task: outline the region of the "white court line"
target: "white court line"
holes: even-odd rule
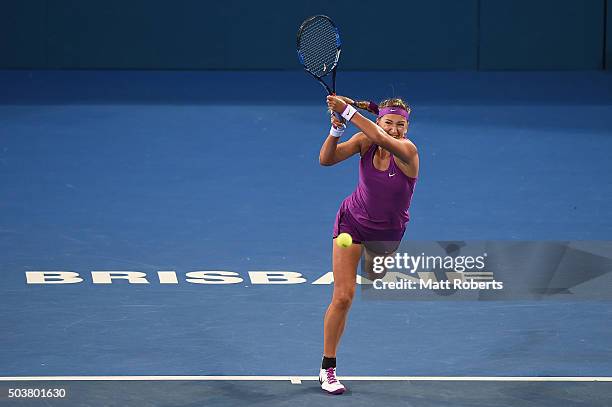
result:
[[[17,376],[15,377],[0,377],[0,382],[7,381],[289,381],[294,384],[299,384],[303,381],[313,381],[318,380],[318,376]],[[338,376],[339,379],[347,381],[487,381],[510,382],[612,382],[612,377],[591,377],[581,376],[575,377],[555,376]]]

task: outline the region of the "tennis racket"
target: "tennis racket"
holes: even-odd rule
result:
[[[329,95],[335,95],[336,89],[336,73],[341,51],[341,41],[338,28],[330,18],[324,15],[315,15],[305,20],[301,25],[297,34],[297,52],[299,61],[303,66],[306,72],[316,79],[325,89]],[[322,79],[331,73],[331,87]],[[337,118],[342,122],[342,117],[338,113],[334,112]]]

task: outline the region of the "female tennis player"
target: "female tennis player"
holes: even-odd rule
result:
[[[375,123],[355,110],[352,99],[340,96],[327,96],[327,104],[331,111],[341,113],[343,118],[361,130],[344,143],[338,143],[346,127],[332,115],[332,126],[320,152],[320,164],[326,166],[334,165],[358,153],[361,157],[359,168],[359,181],[356,190],[341,203],[335,222],[333,236],[333,264],[334,286],[332,299],[324,317],[324,340],[323,359],[319,379],[322,389],[333,394],[342,394],[346,389],[336,377],[336,353],[355,291],[357,266],[366,242],[391,242],[388,248],[374,254],[388,254],[397,250],[409,219],[409,208],[419,169],[419,159],[416,146],[405,137],[408,131],[410,109],[404,101],[398,98],[385,100],[379,106],[379,112]],[[345,249],[335,244],[336,237],[345,231],[353,237],[353,244]],[[366,246],[366,257],[372,252]]]

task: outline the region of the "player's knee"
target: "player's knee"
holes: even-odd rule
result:
[[[348,310],[351,306],[354,295],[354,288],[349,290],[341,290],[334,293],[332,301],[336,307],[342,310]]]

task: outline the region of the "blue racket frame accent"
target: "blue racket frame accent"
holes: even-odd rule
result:
[[[297,38],[297,51],[298,59],[306,72],[310,74],[314,78],[321,84],[329,95],[335,95],[336,81],[336,70],[338,65],[341,52],[341,47],[342,43],[339,30],[333,20],[327,16],[323,15],[315,15],[305,20],[301,25],[298,31]],[[332,25],[334,29],[337,49],[333,67],[327,71],[328,72],[321,76],[316,75],[306,67],[303,53],[299,50],[300,44],[300,34],[305,26],[314,19],[321,17],[327,19]],[[330,71],[332,74],[332,86],[331,88],[324,82],[322,78],[329,75]],[[344,121],[339,113],[334,112],[334,114],[339,121]]]
[[[321,82],[330,95],[335,93],[335,77],[336,69],[338,65],[341,51],[341,47],[342,43],[339,29],[330,17],[323,15],[316,15],[310,17],[303,22],[300,27],[298,31],[297,38],[297,51],[298,59],[303,68],[316,79]],[[334,29],[335,33],[337,50],[335,59],[333,67],[327,71],[326,75],[318,76],[312,72],[305,66],[305,62],[303,53],[299,50],[300,37],[303,27],[307,24],[312,20],[316,18],[322,18],[320,17],[327,19],[332,25]],[[332,74],[333,89],[330,89],[324,82],[320,79],[326,76],[331,72]]]

